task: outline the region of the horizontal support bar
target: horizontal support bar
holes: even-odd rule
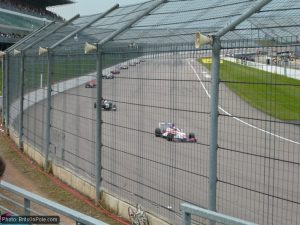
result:
[[[257,224],[243,220],[233,217],[229,216],[219,213],[213,211],[198,207],[188,203],[182,203],[180,206],[180,208],[184,214],[188,213],[192,215],[194,215],[211,220],[217,222],[228,225],[257,225]]]
[[[42,197],[36,194],[30,192],[18,187],[4,181],[1,181],[0,186],[3,189],[10,192],[22,197],[28,200],[36,203],[42,206],[61,214],[66,216],[74,220],[86,225],[109,225],[96,219],[79,212],[52,201],[48,199]]]
[[[110,13],[116,9],[119,8],[119,5],[117,4],[112,7],[113,8],[108,9],[108,10],[97,17],[93,20],[88,23],[82,27],[72,32],[68,35],[51,46],[50,49],[52,49],[56,48],[56,47],[72,37],[80,32],[93,24],[102,18],[103,18]]]
[[[238,25],[244,21],[258,11],[263,7],[272,1],[273,0],[262,0],[256,4],[249,9],[245,12],[243,13],[234,20],[229,24],[216,33],[215,36],[217,36],[221,37],[233,29]]]

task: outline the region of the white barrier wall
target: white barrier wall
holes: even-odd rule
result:
[[[267,71],[273,73],[279,74],[281,75],[288,76],[288,77],[300,80],[300,70],[290,68],[287,64],[287,66],[286,68],[277,66],[275,65],[269,65],[261,63],[250,61],[243,60],[235,58],[229,57],[222,57],[222,59],[228,61],[244,65],[261,70]]]

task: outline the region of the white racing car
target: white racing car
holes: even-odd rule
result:
[[[117,109],[116,105],[111,102],[111,101],[103,99],[101,103],[101,106],[103,110],[110,111],[116,111]],[[95,101],[94,105],[94,108],[97,108],[97,103]]]
[[[188,142],[193,142],[191,143],[197,142],[197,140],[194,133],[189,133],[189,135],[186,134],[182,129],[175,127],[174,123],[166,122],[160,122],[159,125],[159,127],[155,129],[155,136],[157,137],[161,137],[166,139],[169,141]]]

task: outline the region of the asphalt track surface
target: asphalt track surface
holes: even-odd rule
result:
[[[197,56],[188,54],[164,54],[148,57],[146,61],[121,72],[114,80],[103,80],[103,98],[111,100],[117,105],[117,112],[103,111],[102,162],[103,187],[113,193],[134,203],[139,202],[148,210],[175,222],[179,222],[179,203],[188,202],[204,207],[208,207],[208,175],[210,108],[210,73],[194,60]],[[273,118],[251,107],[228,89],[221,82],[219,99],[218,170],[217,207],[219,212],[261,224],[297,224],[299,217],[300,188],[299,167],[300,131],[299,126],[271,122]],[[96,111],[93,107],[96,97],[96,89],[89,89],[82,85],[54,96],[52,109],[51,147],[52,157],[66,166],[72,168],[80,175],[93,182],[95,175],[95,155]],[[154,136],[154,130],[162,121],[173,122],[188,133],[193,131],[198,139],[198,143],[174,143]],[[24,126],[35,132],[25,132],[26,137],[38,146],[42,146],[44,125],[40,122],[45,114],[44,101],[28,109],[28,115],[34,115],[38,120],[28,118],[24,120]]]

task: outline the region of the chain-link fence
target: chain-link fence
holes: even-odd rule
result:
[[[253,27],[256,20],[266,17],[270,11],[291,10],[292,4],[299,4],[291,1],[284,7],[276,1],[266,7],[253,17],[225,35],[221,42],[220,61],[216,64],[216,50],[207,45],[197,50],[190,39],[197,30],[192,25],[203,24],[212,14],[220,26],[210,26],[207,31],[217,31],[226,26],[224,18],[232,16],[235,20],[240,9],[252,5],[252,1],[221,3],[217,1],[208,8],[201,8],[198,1],[190,1],[190,6],[184,1],[158,1],[123,7],[101,14],[77,19],[70,25],[52,25],[47,27],[34,38],[19,44],[18,49],[25,49],[18,55],[11,51],[5,59],[4,100],[4,113],[6,124],[21,139],[20,144],[28,143],[44,156],[46,160],[72,171],[94,185],[129,203],[141,203],[146,210],[174,224],[180,223],[179,203],[186,202],[205,208],[214,209],[213,202],[218,212],[261,224],[298,224],[299,210],[300,88],[300,64],[298,35],[278,37],[283,28],[279,26],[269,27],[263,24]],[[288,30],[297,35],[296,18]],[[196,16],[207,9],[206,17],[195,20]],[[37,55],[38,46],[50,48],[39,51],[46,54]],[[183,16],[166,19],[166,15],[172,15],[177,13]],[[222,14],[223,21],[217,15],[223,10],[229,14]],[[195,219],[195,223],[201,224],[207,221]],[[236,5],[235,10],[229,11],[229,5]],[[216,185],[215,194],[211,188],[214,181]],[[272,30],[278,36],[270,38]],[[217,155],[213,162],[212,151]],[[234,35],[245,38],[232,39]],[[83,48],[87,40],[90,44]]]

